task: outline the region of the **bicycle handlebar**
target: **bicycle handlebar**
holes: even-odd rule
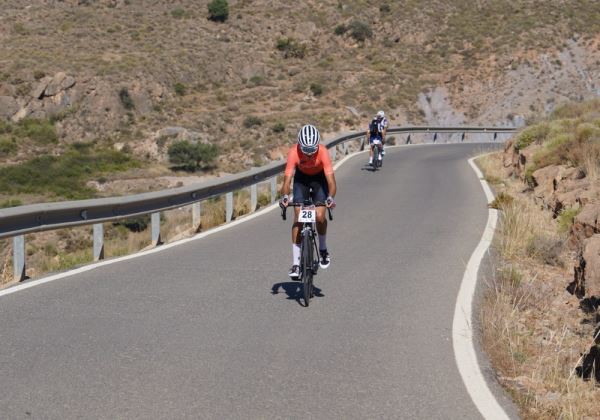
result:
[[[281,210],[281,215],[283,220],[287,220],[287,207],[300,207],[304,206],[304,204],[298,203],[289,203],[286,207],[282,207]],[[333,219],[332,213],[332,209],[331,208],[327,208],[328,212],[328,217],[331,222]],[[313,205],[316,207],[326,207],[326,204],[322,203],[317,203]]]

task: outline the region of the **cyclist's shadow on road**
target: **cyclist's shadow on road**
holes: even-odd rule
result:
[[[303,300],[303,287],[301,282],[295,282],[292,281],[288,282],[275,283],[272,287],[271,292],[274,295],[279,294],[281,289],[287,294],[286,300],[295,300],[299,305],[304,306],[302,302]],[[325,297],[321,289],[313,285],[314,297]]]

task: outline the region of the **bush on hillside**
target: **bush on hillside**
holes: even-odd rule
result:
[[[278,50],[283,52],[285,58],[304,58],[306,54],[306,45],[301,43],[295,39],[290,37],[281,37],[277,40],[276,47]]]
[[[229,9],[227,0],[213,0],[208,4],[209,18],[211,20],[220,22],[224,22],[228,19],[229,13]]]
[[[243,125],[245,128],[251,128],[255,126],[259,126],[262,125],[263,121],[259,117],[255,116],[249,116],[244,120]]]
[[[310,88],[310,90],[314,96],[320,96],[323,92],[323,88],[321,84],[317,83],[311,83]]]
[[[176,95],[180,96],[184,96],[186,93],[186,86],[182,83],[179,82],[175,83],[173,87],[176,94]]]
[[[170,162],[174,164],[175,166],[188,171],[194,171],[202,167],[208,166],[213,163],[218,155],[218,150],[216,146],[208,144],[196,143],[190,143],[187,139],[173,143],[168,149],[168,154]]]
[[[348,29],[344,24],[340,24],[335,27],[334,32],[337,35],[341,35],[345,34],[348,30]]]
[[[282,122],[278,122],[274,124],[272,128],[272,131],[276,133],[280,133],[284,131],[285,131],[285,124]]]
[[[350,32],[350,34],[356,41],[363,42],[367,39],[372,37],[373,33],[371,27],[366,23],[358,20],[354,20],[348,25],[348,29]]]
[[[18,122],[17,127],[13,131],[16,137],[27,137],[35,142],[39,144],[50,144],[58,142],[58,136],[54,125],[48,120],[43,120],[27,118]]]
[[[520,150],[524,149],[531,144],[535,142],[539,144],[545,140],[549,133],[550,129],[548,123],[541,123],[527,128],[520,133],[517,138],[514,145],[515,149]]]
[[[123,87],[119,92],[119,98],[124,108],[128,110],[131,110],[135,108],[135,105],[129,93],[127,88]]]

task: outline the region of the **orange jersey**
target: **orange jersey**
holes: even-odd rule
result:
[[[319,145],[318,152],[311,156],[304,155],[301,150],[299,145],[295,145],[289,150],[285,172],[285,176],[292,176],[296,168],[306,175],[315,175],[323,171],[327,176],[334,173],[328,150],[325,146]]]

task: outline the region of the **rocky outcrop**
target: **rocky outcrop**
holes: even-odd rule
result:
[[[600,297],[600,234],[596,234],[582,241],[582,247],[578,254],[574,270],[574,279],[567,289],[567,290],[581,299],[585,296],[592,297]]]
[[[15,98],[8,96],[0,96],[0,119],[8,120],[19,110],[19,106]]]
[[[535,186],[533,190],[534,201],[542,207],[552,212],[555,217],[564,209],[573,207],[578,205],[582,206],[594,200],[598,197],[598,193],[587,179],[584,178],[585,174],[579,168],[569,167],[562,165],[551,165],[534,171],[529,182],[533,182]]]
[[[0,109],[6,111],[0,113],[0,118],[8,119],[17,122],[25,118],[37,118],[41,119],[56,115],[64,111],[74,103],[76,92],[72,89],[76,84],[75,78],[63,72],[58,72],[52,77],[46,76],[37,81],[28,98],[24,98],[20,107],[19,102],[13,97],[9,97],[13,100],[7,99],[3,100],[12,105],[9,109],[0,105]],[[16,110],[14,106],[15,102],[17,105]]]
[[[575,237],[580,241],[584,241],[596,234],[600,234],[600,203],[596,202],[592,203],[589,203],[583,207],[580,213],[575,218],[572,230]]]

